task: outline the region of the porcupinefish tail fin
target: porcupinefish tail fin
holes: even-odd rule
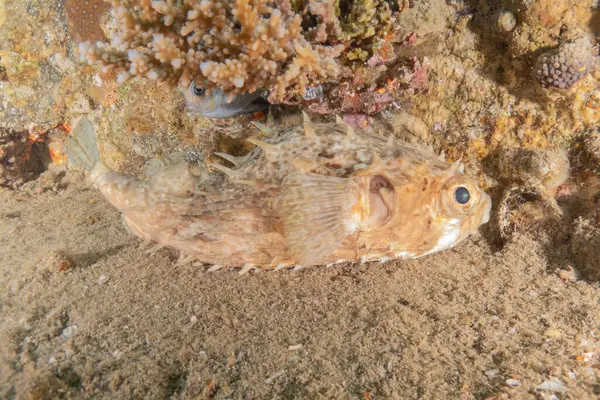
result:
[[[325,258],[333,252],[343,239],[355,231],[359,223],[358,218],[353,213],[353,207],[359,199],[357,189],[349,180],[345,179],[308,173],[295,173],[289,175],[284,179],[281,197],[278,205],[279,211],[283,224],[284,234],[288,243],[288,250],[298,263],[304,266],[315,265],[323,262]]]
[[[87,117],[83,117],[75,127],[72,132],[71,136],[66,139],[66,152],[70,163],[86,170],[91,171],[96,164],[100,161],[94,127]]]

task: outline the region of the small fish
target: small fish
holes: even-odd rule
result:
[[[195,82],[192,82],[184,94],[188,108],[203,115],[208,118],[219,119],[229,118],[253,113],[266,110],[270,105],[263,97],[260,91],[249,93],[234,95],[231,99],[219,89],[213,90],[209,95],[204,88],[197,86]]]
[[[211,171],[198,181],[186,163],[169,166],[157,172],[147,181],[125,176],[109,170],[98,158],[93,127],[88,120],[83,119],[67,142],[67,151],[71,161],[91,171],[91,179],[108,200],[120,211],[131,231],[148,242],[179,249],[182,264],[194,260],[214,265],[210,272],[225,266],[239,267],[243,273],[255,268],[268,269],[331,264],[344,261],[386,261],[398,258],[416,258],[454,247],[488,221],[491,205],[490,197],[476,185],[475,181],[463,174],[461,163],[448,164],[427,150],[412,145],[354,131],[338,117],[336,123],[318,124],[310,122],[305,114],[304,125],[274,131],[261,124],[256,124],[267,136],[264,141],[248,139],[255,147],[244,157],[215,153],[232,164],[232,168],[210,163]]]

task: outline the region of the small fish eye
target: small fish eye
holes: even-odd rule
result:
[[[204,89],[199,87],[197,87],[195,83],[192,83],[191,88],[193,93],[197,96],[202,96],[204,93]]]
[[[469,202],[470,198],[470,194],[468,190],[464,187],[460,186],[462,187],[458,187],[455,191],[455,197],[456,201],[460,204],[466,204]]]

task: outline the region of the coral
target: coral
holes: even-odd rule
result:
[[[327,0],[311,0],[308,7],[310,14],[317,17],[318,25],[314,30],[319,36],[314,36],[315,40],[327,40],[330,44],[339,41],[347,43],[348,49],[341,58],[344,68],[336,86],[328,89],[323,103],[309,106],[312,111],[320,113],[330,113],[334,111],[356,114],[375,114],[402,103],[407,103],[417,91],[426,90],[428,78],[428,58],[421,55],[415,56],[421,52],[412,47],[436,35],[444,28],[449,17],[451,8],[442,1],[435,0],[415,3],[409,2],[390,2],[375,0],[363,0],[354,2]]]
[[[66,78],[71,79],[74,71],[69,71],[69,65],[75,66],[68,59],[68,36],[60,17],[62,13],[62,2],[42,2],[30,0],[0,2],[0,16],[3,8],[6,18],[0,29],[0,119],[2,127],[16,131],[23,131],[32,128],[44,131],[61,122],[64,111],[64,104],[61,104],[62,98],[58,93],[66,84]]]
[[[100,19],[109,9],[109,4],[103,0],[65,0],[65,8],[66,20],[71,38],[76,42],[97,41],[105,39],[105,35],[101,28]]]
[[[568,89],[588,74],[594,67],[597,60],[597,49],[594,45],[589,37],[586,36],[575,40],[561,44],[557,49],[543,54],[538,58],[534,71],[535,78],[542,86],[547,88]]]
[[[200,114],[191,112],[184,112],[182,92],[176,90],[164,91],[158,86],[143,80],[132,80],[120,85],[115,81],[116,71],[105,74],[99,74],[99,84],[105,89],[104,98],[100,106],[87,115],[95,124],[100,142],[100,154],[102,159],[111,169],[138,175],[146,159],[197,146],[203,149],[212,147],[214,133],[209,121]],[[67,119],[72,127],[78,123],[79,112]]]
[[[350,75],[328,90],[323,102],[316,104],[312,104],[308,107],[314,112],[325,114],[337,111],[354,114],[358,113],[373,114],[383,111],[391,106],[397,106],[399,102],[406,102],[416,93],[427,89],[429,60],[425,57],[420,61],[413,57],[406,63],[398,62],[391,68],[385,65],[369,65],[369,62],[355,66]]]
[[[354,53],[364,60],[367,56],[372,54],[376,46],[375,42],[364,39],[382,38],[389,34],[396,28],[393,13],[399,11],[398,5],[394,3],[395,11],[391,8],[389,2],[382,0],[343,1],[337,0],[309,0],[308,5],[308,13],[318,20],[317,26],[308,29],[313,39],[317,42],[341,42],[354,41]],[[367,47],[361,49],[361,46]]]
[[[161,82],[170,87],[179,84],[186,88],[192,80],[200,81],[208,92],[218,87],[230,94],[253,92],[264,87],[269,88],[271,99],[278,102],[291,92],[303,94],[309,84],[334,80],[341,70],[335,60],[344,48],[340,45],[329,46],[310,44],[303,35],[302,18],[288,7],[281,7],[282,1],[264,0],[207,1],[187,0],[182,3],[159,0],[153,1],[113,0],[111,14],[114,31],[110,36],[111,43],[82,43],[79,47],[81,59],[91,64],[98,63],[106,69],[117,67],[120,71],[118,81],[123,82],[134,76],[141,76]]]

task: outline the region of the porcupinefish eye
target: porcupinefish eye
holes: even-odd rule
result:
[[[468,203],[470,199],[470,194],[467,188],[460,186],[462,187],[458,187],[455,191],[455,198],[458,203],[463,205]]]
[[[194,95],[199,96],[203,96],[204,94],[204,89],[199,87],[197,87],[195,83],[192,83],[191,88]]]

